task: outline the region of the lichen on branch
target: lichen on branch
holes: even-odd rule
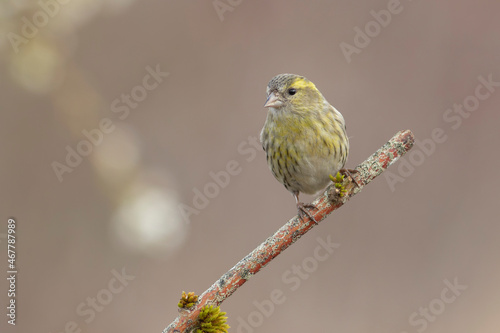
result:
[[[227,272],[199,297],[198,301],[191,309],[180,309],[180,314],[169,326],[164,329],[162,333],[175,332],[187,332],[196,327],[202,309],[208,305],[218,306],[231,295],[252,276],[257,273],[272,260],[317,224],[306,216],[302,219],[296,216],[291,219],[274,234],[268,238],[248,255]],[[360,192],[364,187],[412,148],[414,141],[414,136],[410,130],[397,132],[394,136],[376,152],[355,168],[356,172],[353,176],[354,181],[332,177],[334,182],[312,203],[317,209],[310,212],[314,219],[319,223],[335,210],[339,208],[353,196]],[[342,196],[339,195],[339,184]]]

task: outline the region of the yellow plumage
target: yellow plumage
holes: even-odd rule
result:
[[[304,205],[298,201],[299,192],[313,194],[326,187],[330,180],[329,176],[334,175],[344,167],[349,151],[349,145],[344,118],[334,107],[329,104],[313,83],[304,77],[292,74],[281,74],[271,79],[267,87],[267,94],[268,98],[265,105],[269,109],[266,121],[261,133],[261,141],[266,154],[268,165],[276,179],[284,185],[295,197],[300,212],[308,214],[304,209]]]

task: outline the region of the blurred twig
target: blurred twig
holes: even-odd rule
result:
[[[249,279],[278,255],[315,226],[315,223],[305,216],[302,221],[297,215],[284,225],[273,235],[267,239],[226,273],[201,295],[197,304],[189,309],[179,309],[180,315],[162,332],[187,332],[195,326],[201,309],[206,305],[219,305]],[[360,192],[362,188],[366,185],[412,148],[414,141],[414,136],[410,130],[399,132],[376,152],[356,168],[359,172],[354,175],[358,187],[352,182],[346,183],[344,196],[340,197],[334,184],[328,186],[324,193],[313,202],[318,209],[310,212],[319,223],[333,211],[339,208],[351,197]]]

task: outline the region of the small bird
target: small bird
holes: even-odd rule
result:
[[[267,100],[264,107],[268,108],[267,119],[261,132],[260,139],[266,155],[268,165],[275,178],[294,196],[300,217],[304,214],[317,223],[313,217],[305,208],[316,209],[315,205],[300,203],[299,198],[299,193],[314,194],[326,187],[330,181],[330,175],[336,175],[338,171],[342,172],[349,153],[349,143],[346,131],[345,121],[341,113],[330,104],[312,82],[302,76],[293,74],[280,74],[271,79],[267,86]]]

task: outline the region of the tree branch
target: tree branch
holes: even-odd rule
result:
[[[303,221],[296,215],[284,225],[273,235],[267,239],[226,273],[201,295],[197,304],[189,309],[179,309],[179,316],[162,332],[185,332],[193,328],[197,321],[201,308],[206,305],[219,305],[249,279],[289,246],[314,227],[315,223],[305,216]],[[327,217],[330,213],[339,208],[353,196],[361,191],[363,187],[379,175],[399,158],[412,148],[414,141],[414,136],[410,130],[399,132],[376,152],[356,168],[359,172],[353,175],[358,186],[352,182],[345,185],[345,194],[339,198],[338,191],[333,184],[327,187],[324,193],[312,202],[318,209],[310,212],[318,223]]]

